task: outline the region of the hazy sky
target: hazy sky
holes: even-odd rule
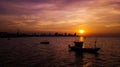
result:
[[[16,30],[25,31],[37,32],[42,31],[49,31],[68,32],[76,32],[80,29],[84,29],[86,30],[86,34],[102,34],[100,33],[108,34],[112,34],[116,35],[117,33],[119,36],[120,32],[120,0],[0,0],[0,30],[1,32],[6,31],[18,31]]]

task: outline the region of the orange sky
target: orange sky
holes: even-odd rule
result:
[[[24,0],[26,1],[18,0],[11,0],[13,1],[7,0],[0,0],[0,32],[15,31],[19,30],[29,32],[27,31],[33,32],[37,32],[44,31],[51,32],[55,31],[60,32],[76,32],[80,29],[84,29],[86,31],[85,34],[86,35],[119,35],[120,33],[120,0]]]

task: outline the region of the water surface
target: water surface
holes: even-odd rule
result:
[[[5,38],[0,38],[0,67],[120,67],[120,38],[118,37],[86,37],[84,41],[84,47],[89,47],[93,48],[94,46],[94,42],[97,38],[97,47],[100,47],[101,49],[98,53],[98,54],[81,53],[77,53],[69,50],[68,46],[69,44],[73,44],[74,41],[78,41],[80,39],[77,37],[28,37],[24,38],[9,38],[11,39]],[[51,43],[49,44],[40,44],[41,41],[48,41]]]

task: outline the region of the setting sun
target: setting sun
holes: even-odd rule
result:
[[[86,31],[83,30],[79,30],[79,33],[82,34]]]

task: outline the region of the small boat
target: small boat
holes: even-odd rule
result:
[[[79,52],[85,52],[92,53],[96,53],[101,49],[96,47],[94,48],[82,48],[83,44],[83,42],[73,42],[76,44],[73,46],[69,45],[69,48],[72,50]]]
[[[40,44],[49,44],[49,42],[47,41],[43,42],[40,42]]]

